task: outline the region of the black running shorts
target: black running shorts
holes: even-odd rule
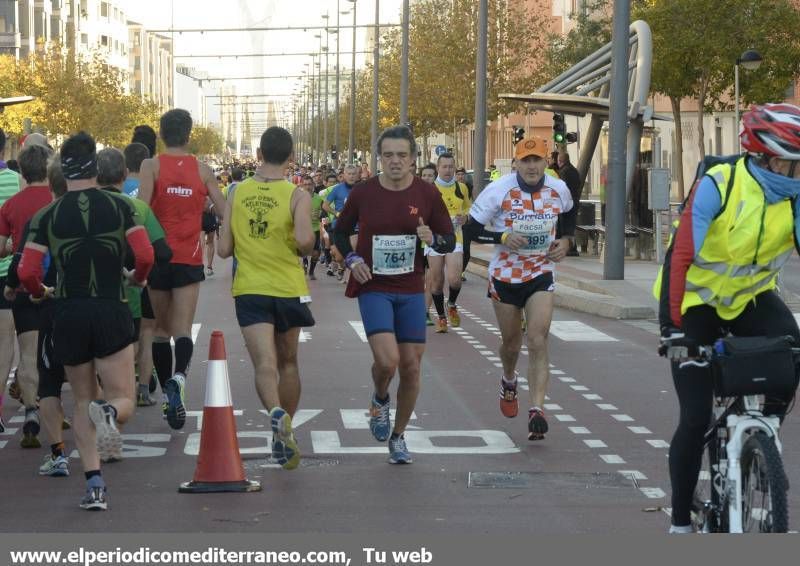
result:
[[[85,298],[60,299],[56,302],[53,331],[54,353],[57,360],[68,366],[80,365],[91,361],[96,358],[103,358],[118,352],[134,342],[134,323],[127,303],[109,299]]]
[[[301,303],[299,298],[285,298],[251,294],[235,296],[235,308],[239,326],[244,327],[261,323],[273,324],[277,332],[285,332],[292,328],[314,326],[315,322],[307,303]]]
[[[186,286],[204,281],[205,277],[202,265],[192,265],[184,264],[171,263],[167,264],[160,264],[154,266],[148,278],[148,285],[154,290],[163,290],[165,291]]]
[[[537,292],[553,292],[555,289],[553,274],[549,272],[538,276],[531,280],[524,283],[514,284],[505,283],[492,278],[490,278],[487,296],[492,299],[501,303],[515,306],[519,308],[524,308],[528,300]]]

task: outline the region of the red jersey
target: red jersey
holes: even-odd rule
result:
[[[171,263],[178,264],[203,265],[203,255],[200,237],[202,230],[202,215],[208,193],[208,189],[200,177],[197,159],[190,155],[158,155],[159,174],[156,180],[150,206],[164,230],[167,242],[173,253]]]
[[[377,176],[357,185],[350,191],[346,203],[337,220],[337,228],[348,232],[358,225],[358,240],[356,252],[370,266],[374,277],[362,286],[351,276],[345,293],[349,297],[355,297],[364,292],[381,292],[411,294],[424,292],[424,269],[423,252],[420,241],[415,237],[420,218],[437,235],[453,234],[453,228],[448,211],[438,189],[416,177],[407,189],[400,191],[392,191],[381,186]],[[373,258],[373,251],[379,256]],[[380,270],[389,274],[379,274]]]
[[[19,249],[25,226],[38,211],[52,202],[52,193],[47,185],[28,186],[7,200],[0,209],[0,236],[11,237],[15,251]]]

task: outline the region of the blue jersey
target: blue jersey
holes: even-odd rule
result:
[[[326,201],[333,204],[333,210],[338,213],[342,211],[352,189],[352,187],[343,182],[333,187],[333,188],[326,198]],[[336,221],[334,220],[332,225],[335,227]]]

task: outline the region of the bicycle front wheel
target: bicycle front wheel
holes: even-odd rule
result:
[[[743,446],[741,459],[742,485],[742,524],[744,532],[782,533],[788,531],[788,511],[787,496],[788,484],[781,457],[773,439],[762,432],[757,432],[748,439]]]

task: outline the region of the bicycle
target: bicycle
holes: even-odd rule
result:
[[[719,340],[711,346],[694,347],[678,346],[679,355],[671,351],[670,358],[683,360],[680,364],[712,368],[714,379],[714,393],[713,422],[705,435],[703,461],[691,508],[692,524],[695,531],[705,533],[788,532],[787,492],[790,485],[781,459],[782,447],[779,437],[781,417],[764,414],[764,401],[767,396],[792,393],[797,385],[796,365],[800,357],[800,348],[792,348],[793,338],[787,336],[778,338],[751,338],[731,337]]]

